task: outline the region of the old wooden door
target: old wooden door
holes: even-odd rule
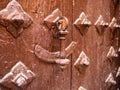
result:
[[[16,0],[22,7],[25,12],[32,18],[33,22],[29,27],[22,29],[22,33],[16,37],[11,32],[6,25],[1,24],[2,20],[0,20],[0,79],[2,80],[5,75],[9,73],[12,68],[20,61],[24,64],[23,66],[27,67],[27,69],[31,70],[35,75],[32,76],[36,77],[23,88],[18,87],[15,85],[10,89],[15,90],[117,90],[120,84],[117,83],[120,81],[116,78],[116,74],[119,66],[119,57],[113,58],[107,58],[107,54],[111,46],[118,48],[119,43],[119,26],[117,29],[117,33],[113,34],[113,32],[111,32],[109,27],[104,27],[106,28],[100,32],[105,32],[101,34],[98,33],[96,28],[94,24],[98,19],[101,14],[105,21],[106,22],[110,23],[113,17],[117,19],[119,24],[120,16],[120,0]],[[60,51],[60,41],[56,35],[49,29],[48,29],[44,23],[44,19],[53,12],[57,7],[61,11],[64,16],[68,18],[69,24],[67,29],[69,33],[66,37],[65,45],[66,47],[73,41],[77,42],[77,47],[68,58],[72,61],[70,63],[65,69],[61,69],[59,64],[53,64],[45,62],[37,57],[34,52],[35,48],[35,45],[39,45],[43,48],[51,52]],[[80,30],[73,25],[73,24],[82,12],[86,13],[86,17],[92,24],[87,26],[88,31],[83,35],[81,35]],[[80,68],[76,68],[74,65],[82,51],[84,52],[89,59],[89,66],[86,65]],[[0,10],[2,10],[13,0],[0,0]],[[114,78],[113,82],[105,82],[110,73],[112,73]],[[9,90],[9,85],[5,84],[5,85],[1,84],[0,90]],[[86,30],[86,27],[83,22],[83,26]],[[13,79],[11,82],[15,84]],[[9,80],[4,83],[11,81]],[[116,85],[114,82],[117,81]],[[0,15],[0,19],[2,18]],[[19,22],[17,25],[19,26]]]

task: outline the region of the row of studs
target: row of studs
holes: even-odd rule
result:
[[[102,34],[104,30],[101,30],[107,28],[108,27],[113,31],[116,29],[120,29],[120,25],[116,23],[118,22],[117,21],[115,17],[114,16],[110,23],[105,22],[102,15],[100,15],[97,20],[94,24],[94,25],[97,29],[99,34]],[[81,34],[84,35],[84,33],[82,29],[84,29],[81,27],[86,27],[87,28],[91,26],[93,24],[91,22],[87,17],[84,12],[82,12],[79,17],[79,18],[75,20],[74,24],[77,29],[79,29]]]

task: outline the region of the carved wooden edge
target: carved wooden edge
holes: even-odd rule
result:
[[[95,26],[97,30],[98,34],[100,34],[100,35],[104,33],[105,30],[104,29],[108,27],[109,24],[106,22],[104,20],[102,15],[100,15],[94,25],[95,25]]]
[[[0,13],[0,24],[4,26],[11,35],[15,37],[19,36],[20,34],[23,30],[24,29],[29,27],[33,22],[32,17],[27,14],[22,8],[22,6],[15,0],[11,0],[13,1],[9,2],[5,9],[1,10]]]
[[[65,49],[66,55],[65,53],[65,58],[66,59],[61,59],[60,55],[60,51],[56,52],[50,52],[47,50],[43,48],[39,45],[37,45],[35,46],[35,50],[34,51],[36,56],[40,59],[46,62],[51,63],[65,64],[69,64],[67,63],[69,62],[66,58],[73,52],[76,47],[77,43],[73,41],[74,42],[70,42],[72,43]],[[66,63],[64,60],[67,60]],[[58,60],[62,60],[60,61]],[[62,61],[63,60],[63,63]]]
[[[20,61],[15,65],[14,65],[10,71],[11,72],[9,72],[1,79],[0,80],[0,84],[8,88],[15,88],[13,87],[17,86],[21,88],[23,88],[23,87],[28,85],[28,84],[32,82],[32,81],[35,77],[35,74],[30,70]]]

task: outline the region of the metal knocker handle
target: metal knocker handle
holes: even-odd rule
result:
[[[58,9],[55,10],[51,13],[53,14],[51,14],[44,19],[45,24],[47,25],[49,29],[53,29],[53,27],[56,27],[57,31],[59,35],[60,43],[60,51],[54,52],[50,52],[46,50],[39,45],[36,45],[35,48],[35,55],[40,59],[46,62],[51,63],[55,63],[60,64],[61,69],[62,68],[65,68],[68,63],[69,65],[70,61],[70,60],[66,58],[74,51],[72,50],[74,50],[76,46],[76,42],[72,41],[70,45],[66,48],[65,44],[66,36],[68,33],[67,29],[68,27],[68,19],[66,17],[62,16],[62,14],[60,10]]]

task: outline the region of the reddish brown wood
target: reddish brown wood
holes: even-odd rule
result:
[[[78,41],[78,46],[74,54],[73,55],[73,63],[76,61],[81,51],[83,50],[90,59],[90,64],[87,68],[86,70],[81,73],[77,71],[73,65],[72,70],[72,90],[76,90],[81,86],[82,86],[88,90],[100,90],[98,89],[105,90],[116,90],[116,86],[112,85],[110,88],[105,82],[105,81],[110,72],[112,72],[115,76],[116,68],[118,65],[118,59],[114,59],[115,61],[112,60],[111,63],[106,57],[107,53],[111,45],[113,45],[112,42],[110,29],[105,29],[105,33],[103,35],[99,35],[96,31],[96,29],[94,25],[92,25],[89,29],[88,33],[85,36],[81,37],[79,31],[78,31],[74,28],[72,29],[74,29],[73,33],[73,37],[75,41]],[[112,2],[109,0],[104,1],[104,0],[97,1],[95,0],[74,0],[73,15],[74,18],[73,19],[75,20],[79,14],[79,13],[84,11],[88,16],[89,20],[91,20],[92,23],[95,23],[99,15],[105,16],[104,17],[105,21],[107,21],[107,22],[111,20],[113,16],[114,11],[114,10],[109,7],[111,5],[113,8]],[[111,11],[112,9],[113,11]]]
[[[116,86],[112,85],[114,86],[109,87],[105,82],[106,79],[111,72],[115,78],[115,76],[119,65],[120,65],[119,60],[119,58],[113,58],[113,60],[109,60],[106,56],[111,46],[117,47],[117,37],[120,36],[118,32],[115,35],[111,33],[109,28],[106,28],[104,33],[101,35],[98,34],[94,25],[93,25],[96,21],[98,19],[99,15],[103,15],[105,22],[109,22],[111,21],[113,17],[119,19],[119,6],[118,1],[120,4],[119,0],[34,0],[36,1],[30,0],[17,0],[21,5],[25,11],[26,12],[33,18],[33,25],[28,28],[16,39],[11,36],[6,30],[3,26],[0,25],[0,79],[6,75],[15,64],[20,60],[32,71],[36,74],[36,78],[33,82],[23,89],[24,90],[77,90],[82,87],[88,90],[116,90]],[[44,18],[48,16],[54,9],[59,8],[64,16],[68,18],[69,22],[68,29],[69,33],[66,37],[65,46],[68,46],[73,40],[77,42],[78,43],[77,47],[74,52],[75,53],[68,57],[72,61],[65,70],[61,70],[59,66],[60,65],[46,63],[39,59],[34,55],[34,46],[37,44],[49,51],[51,52],[60,51],[60,41],[58,37],[59,36],[55,37],[55,33],[49,30],[44,24]],[[92,24],[89,28],[88,32],[83,36],[81,36],[80,31],[75,28],[73,24],[76,19],[77,19],[81,12],[85,12],[85,15],[86,13],[88,19],[92,22]],[[90,61],[90,63],[88,67],[81,74],[74,66],[74,64],[78,57],[81,51],[84,51],[87,56],[89,57]],[[0,10],[4,9],[6,6],[11,0],[0,0]],[[0,85],[0,89],[3,90],[10,90],[6,88]],[[20,90],[20,88],[14,86],[13,90]]]

